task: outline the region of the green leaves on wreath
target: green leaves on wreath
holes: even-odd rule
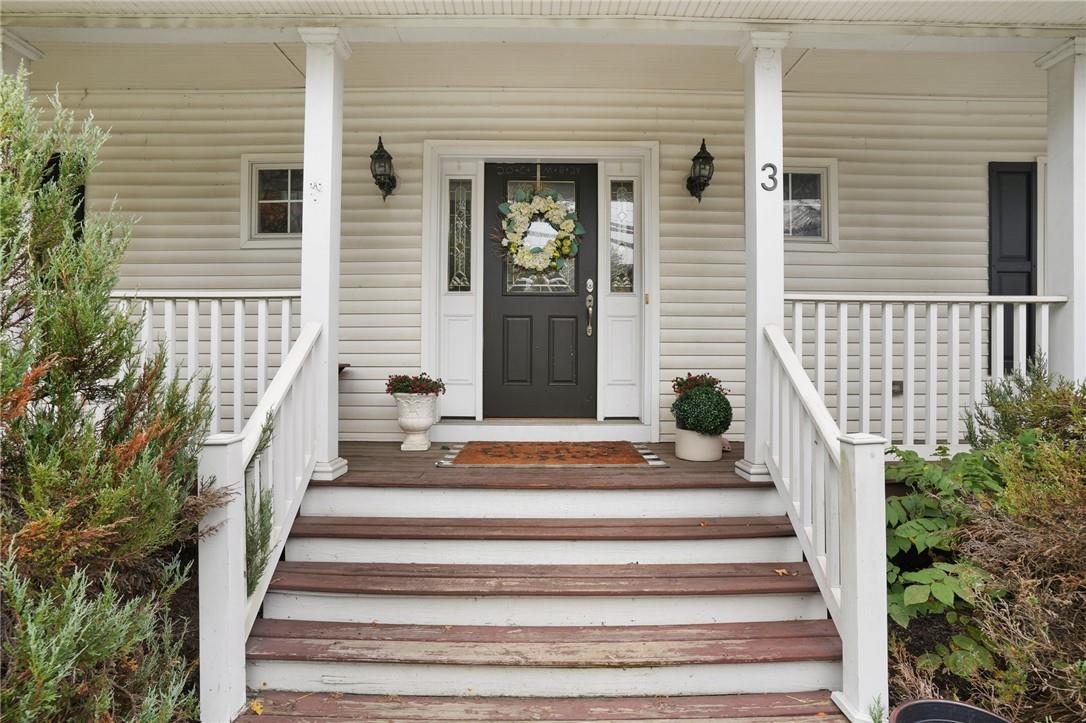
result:
[[[511,207],[510,203],[508,201],[499,205],[498,210],[503,214],[501,215],[506,216],[510,213]]]
[[[579,244],[574,240],[571,244],[570,251],[568,255],[572,257],[577,255],[579,250]]]
[[[555,265],[557,269],[562,269],[566,266],[565,259],[563,258],[559,258],[555,261]]]
[[[514,198],[516,202],[527,202],[528,198],[527,192],[523,189],[518,189],[515,193]]]
[[[574,229],[573,233],[579,236],[585,234],[586,230],[584,226],[579,222],[577,222]],[[570,218],[574,218],[571,214]]]

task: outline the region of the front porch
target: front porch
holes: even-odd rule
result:
[[[209,380],[215,412],[200,474],[241,493],[206,520],[217,532],[200,543],[202,693],[206,720],[232,719],[251,687],[407,697],[423,718],[431,697],[487,696],[729,696],[704,710],[797,717],[732,697],[818,691],[801,714],[824,718],[828,695],[850,721],[867,723],[887,695],[883,473],[886,442],[927,451],[965,445],[964,415],[985,382],[1044,355],[1056,373],[1086,377],[1086,44],[1064,33],[915,27],[783,28],[748,22],[699,29],[665,20],[600,22],[595,29],[629,33],[630,41],[601,43],[591,24],[531,22],[547,35],[540,45],[509,54],[507,37],[524,19],[419,28],[419,17],[382,24],[322,19],[317,27],[225,20],[231,42],[209,47],[200,18],[176,27],[161,17],[74,29],[30,17],[25,25],[49,51],[36,60],[43,94],[57,81],[116,130],[87,193],[90,205],[104,210],[114,198],[142,217],[116,297],[134,301],[148,352],[161,342],[173,373]],[[576,420],[516,423],[486,413],[486,334],[487,178],[494,165],[594,165],[600,238],[595,295],[595,405]],[[405,457],[392,447],[399,434],[384,378],[418,369],[446,379],[452,389],[437,439],[634,437],[655,443],[672,466],[663,472],[488,472],[433,469],[434,454]],[[687,371],[718,373],[733,390],[735,451],[719,465],[694,466],[671,459],[670,379]],[[272,564],[248,594],[244,578],[248,505],[267,495],[273,504]],[[712,186],[696,199],[684,190],[691,155],[702,137],[718,156]],[[366,159],[379,136],[395,156],[399,184],[388,198],[374,190]],[[262,200],[305,220],[300,233],[258,234]],[[632,245],[628,286],[610,286],[611,243]],[[781,221],[798,200],[819,211],[809,233],[787,233]],[[992,175],[999,165],[1020,167],[1006,190],[1020,205],[1007,216]],[[375,700],[315,698],[318,710],[355,715]],[[820,178],[821,192],[784,197],[789,172]],[[618,240],[611,193],[628,191],[630,218]],[[261,169],[281,173],[286,185],[262,199],[257,189]],[[524,628],[552,650],[502,649]],[[475,657],[463,648],[490,627],[495,647]],[[272,695],[274,713],[291,712],[292,698]],[[267,419],[275,428],[266,450],[260,442]],[[550,86],[533,81],[545,65]]]

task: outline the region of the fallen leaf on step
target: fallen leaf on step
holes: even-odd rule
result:
[[[699,527],[707,527],[707,522],[703,520],[704,521],[699,521]]]
[[[782,569],[775,569],[774,571],[776,575],[781,576],[794,576],[798,575],[798,572],[787,570],[789,569],[780,568]]]
[[[264,708],[262,703],[259,699],[255,699],[250,701],[248,705],[250,711],[257,715],[262,715]]]

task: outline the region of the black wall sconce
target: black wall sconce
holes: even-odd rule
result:
[[[397,186],[397,181],[394,171],[392,157],[384,147],[380,135],[376,149],[371,155],[370,170],[375,183],[382,193],[383,200],[387,198]]]
[[[707,189],[714,174],[714,157],[707,151],[705,139],[703,139],[699,150],[692,159],[690,174],[686,180],[686,187],[690,194],[701,201],[703,192]]]

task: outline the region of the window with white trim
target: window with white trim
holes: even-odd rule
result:
[[[300,247],[303,222],[303,190],[304,176],[300,159],[270,156],[266,157],[244,157],[242,161],[241,245],[260,248]]]
[[[782,176],[784,238],[790,248],[797,249],[836,248],[837,240],[836,217],[836,161],[831,159],[810,160],[806,161],[798,160],[791,162],[787,161]]]

